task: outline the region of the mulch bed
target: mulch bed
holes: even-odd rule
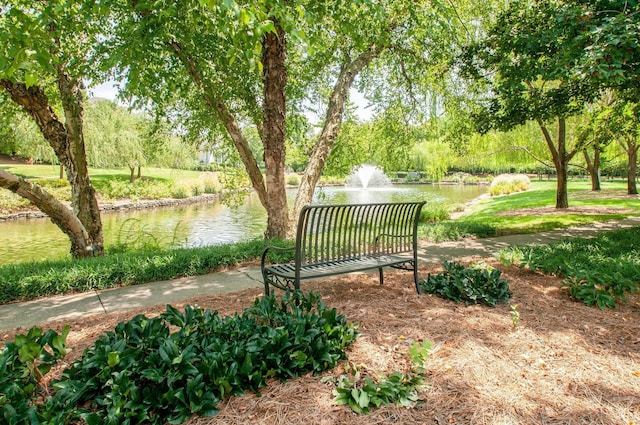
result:
[[[379,286],[376,275],[352,274],[325,281],[305,284],[303,288],[321,293],[324,301],[357,325],[361,334],[348,351],[349,363],[372,377],[396,371],[406,372],[410,366],[407,351],[414,341],[431,341],[435,346],[427,363],[429,388],[421,394],[422,402],[414,408],[391,406],[378,409],[367,415],[356,415],[347,407],[333,403],[333,384],[311,375],[283,383],[272,381],[259,396],[252,394],[231,398],[218,405],[222,412],[214,418],[193,418],[188,424],[397,424],[640,424],[640,296],[636,293],[616,309],[603,311],[572,301],[558,279],[514,267],[506,268],[491,259],[483,260],[503,270],[503,277],[510,282],[513,297],[509,303],[494,307],[460,305],[432,295],[416,295],[410,272],[385,272],[385,285]],[[72,325],[67,344],[73,349],[67,360],[72,361],[102,333],[139,312],[152,316],[164,311],[164,305],[148,309],[48,325],[59,330],[66,323]],[[194,298],[186,301],[227,314],[242,311],[262,292],[259,288],[230,294]],[[520,314],[519,325],[514,329],[510,310],[515,303]],[[345,363],[323,375],[339,376],[345,369]],[[440,271],[437,266],[421,269],[421,276]],[[3,341],[12,339],[16,331],[4,334]]]

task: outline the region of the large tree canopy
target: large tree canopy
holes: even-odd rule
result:
[[[468,47],[463,54],[462,68],[465,75],[487,83],[487,95],[484,112],[475,117],[483,131],[493,128],[506,130],[530,121],[537,121],[552,156],[557,175],[556,208],[568,208],[567,187],[567,169],[569,162],[584,147],[574,143],[570,145],[567,139],[566,118],[582,111],[585,104],[599,96],[599,86],[593,81],[579,77],[573,67],[579,54],[576,42],[585,32],[581,20],[583,5],[554,0],[536,0],[525,4],[512,3],[487,30],[486,34],[481,41]],[[557,134],[554,139],[549,124],[555,120]]]
[[[576,57],[573,66],[574,71],[578,76],[589,80],[601,86],[621,90],[634,90],[637,97],[640,80],[640,3],[636,0],[581,0],[573,7],[567,8],[564,12],[571,24],[578,27],[578,34],[573,40],[573,45],[570,51]]]
[[[268,213],[267,237],[285,236],[290,224],[284,186],[285,149],[287,137],[287,115],[301,113],[310,106],[323,117],[322,128],[310,153],[291,217],[295,219],[303,205],[310,202],[313,191],[339,130],[349,90],[362,70],[377,63],[378,75],[392,76],[408,85],[423,82],[430,65],[438,58],[436,51],[451,42],[451,13],[435,2],[399,0],[376,2],[364,0],[352,1],[271,0],[263,1],[183,1],[177,7],[173,1],[107,1],[109,13],[105,13],[103,27],[108,29],[100,55],[104,69],[126,82],[125,90],[143,100],[167,107],[178,104],[188,113],[190,125],[200,125],[203,133],[223,129],[237,150],[254,188]],[[250,126],[256,128],[263,146],[265,177],[248,144],[245,129]]]

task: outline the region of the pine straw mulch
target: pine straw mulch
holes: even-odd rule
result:
[[[505,268],[489,258],[484,260],[501,269],[513,292],[512,301],[494,308],[461,305],[430,295],[415,295],[410,272],[385,272],[385,285],[379,286],[376,275],[357,274],[337,277],[327,281],[304,284],[304,288],[321,293],[324,301],[358,325],[361,334],[348,351],[348,362],[370,376],[409,371],[408,349],[414,341],[431,341],[435,346],[427,363],[429,387],[421,395],[423,402],[411,409],[395,406],[380,408],[367,415],[357,415],[333,402],[333,384],[311,375],[283,383],[272,381],[259,396],[252,394],[231,398],[219,404],[221,414],[212,418],[194,417],[188,425],[241,424],[442,424],[640,424],[640,295],[636,294],[615,310],[601,311],[570,300],[559,279],[512,267]],[[68,344],[73,351],[67,360],[72,361],[103,332],[141,312],[151,316],[164,312],[164,305],[142,311],[91,317],[71,322]],[[223,314],[243,311],[261,292],[260,288],[229,294],[195,298],[174,306],[181,308],[187,303],[218,310]],[[510,311],[514,303],[520,313],[519,327],[513,329]],[[337,377],[344,372],[345,363],[323,374]],[[421,276],[440,271],[437,266],[421,269]],[[48,326],[59,330],[65,323],[53,323]],[[12,339],[15,332],[8,332],[1,339]]]

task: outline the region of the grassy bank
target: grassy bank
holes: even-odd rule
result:
[[[0,266],[0,303],[30,300],[46,296],[132,285],[187,276],[202,275],[225,267],[237,265],[245,261],[258,258],[267,245],[290,246],[290,242],[279,242],[260,240],[225,245],[187,249],[188,248],[111,254],[103,257],[75,260],[71,259]]]
[[[421,224],[419,231],[421,236],[433,241],[452,240],[470,236],[485,237],[514,234],[534,233],[561,228],[619,219],[640,214],[640,197],[626,195],[626,183],[621,180],[603,182],[603,190],[599,192],[590,191],[590,182],[583,180],[572,180],[569,184],[569,210],[563,211],[554,209],[556,193],[554,181],[532,181],[529,191],[507,195],[485,198],[470,207],[459,217],[454,220],[446,220],[434,223]]]

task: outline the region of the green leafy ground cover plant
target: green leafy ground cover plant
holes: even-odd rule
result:
[[[501,271],[490,266],[485,263],[476,263],[468,268],[458,262],[452,262],[444,261],[445,271],[434,275],[428,274],[427,279],[422,280],[419,284],[421,291],[438,295],[456,302],[463,302],[467,305],[474,304],[482,304],[493,306],[497,303],[507,301],[512,297],[508,281],[501,278]]]
[[[290,247],[292,242],[256,240],[234,244],[188,249],[151,250],[147,251],[118,253],[100,257],[77,260],[70,259],[0,266],[0,303],[31,300],[39,297],[98,289],[103,289],[125,285],[131,285],[186,276],[201,275],[223,267],[235,265],[253,258],[258,258],[267,245]],[[289,257],[275,258],[276,261],[287,261]]]
[[[9,404],[0,402],[0,410],[4,416],[14,418],[12,424],[54,424],[84,422],[88,424],[150,424],[181,423],[193,415],[216,415],[216,405],[226,397],[241,394],[246,390],[259,391],[270,377],[285,380],[310,372],[318,373],[331,368],[346,357],[345,350],[357,337],[356,328],[334,309],[328,309],[316,293],[288,292],[281,299],[273,296],[259,298],[240,315],[221,317],[218,313],[194,307],[186,307],[184,313],[168,305],[166,312],[154,319],[139,315],[129,321],[120,323],[111,331],[102,336],[62,373],[62,377],[52,383],[53,394],[49,395],[29,391],[16,398],[22,405],[31,406],[30,415],[13,416]],[[0,383],[12,378],[5,369],[0,369]]]
[[[600,309],[615,308],[617,301],[626,301],[625,294],[637,291],[640,283],[640,227],[635,227],[607,232],[595,238],[577,238],[547,245],[536,245],[528,247],[514,247],[501,251],[500,257],[504,264],[517,264],[521,267],[565,278],[562,284],[569,289],[570,296],[590,306],[597,305]]]
[[[432,346],[431,342],[426,341],[422,343],[414,342],[408,351],[412,362],[412,369],[409,373],[393,372],[387,376],[384,375],[375,380],[368,376],[361,377],[361,373],[357,368],[353,368],[353,378],[342,375],[337,378],[336,387],[334,391],[336,403],[349,406],[356,413],[369,413],[371,409],[392,404],[398,404],[405,407],[413,407],[419,400],[418,393],[426,387],[424,367]]]
[[[67,325],[59,335],[53,329],[43,333],[41,328],[31,328],[27,334],[17,335],[13,342],[8,342],[0,353],[0,417],[6,425],[23,424],[39,424],[39,418],[38,405],[34,402],[43,394],[47,394],[48,390],[42,383],[43,378],[67,353],[66,340],[69,330]]]

